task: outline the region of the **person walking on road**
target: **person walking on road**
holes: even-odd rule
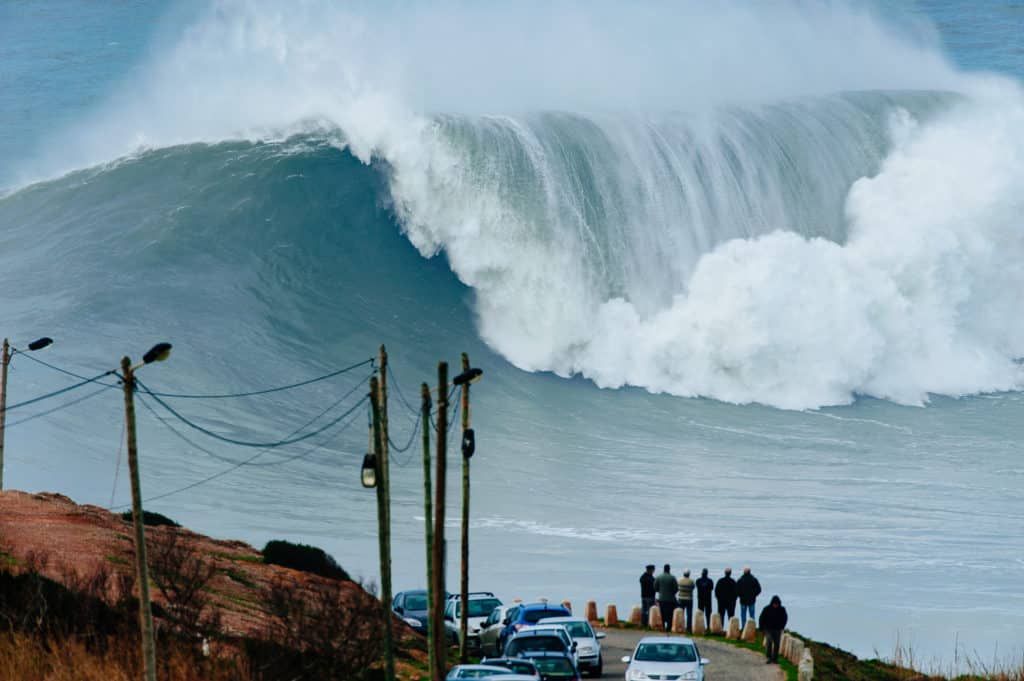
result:
[[[717,602],[717,609],[723,621],[723,627],[735,614],[735,607],[737,595],[736,590],[736,582],[731,576],[731,568],[727,567],[724,572],[724,576],[717,581],[714,592]]]
[[[714,585],[714,581],[708,577],[708,568],[703,568],[701,577],[697,579],[695,584],[698,598],[698,609],[704,613],[705,621],[705,626],[710,630],[710,622],[712,610],[712,594]]]
[[[695,582],[690,577],[690,570],[685,570],[682,577],[678,579],[678,589],[677,596],[678,606],[684,610],[685,614],[685,621],[686,633],[691,633],[692,629],[693,603],[693,594],[695,586]]]
[[[655,577],[654,578],[655,564],[648,564],[639,579],[641,593],[642,613],[642,622],[646,624],[648,621],[649,612],[656,602]]]
[[[771,597],[770,605],[762,610],[759,620],[759,627],[763,632],[766,643],[766,663],[777,663],[782,632],[788,623],[788,615],[777,594]]]
[[[744,567],[742,575],[736,583],[736,590],[740,605],[741,627],[745,625],[748,615],[752,620],[756,617],[755,612],[755,605],[757,596],[761,593],[761,586],[758,580],[751,573],[751,567]]]
[[[672,617],[676,604],[676,597],[678,586],[677,580],[671,573],[669,564],[664,564],[664,571],[655,580],[655,586],[657,594],[657,603],[660,609],[663,622],[663,626],[666,631],[670,630]]]

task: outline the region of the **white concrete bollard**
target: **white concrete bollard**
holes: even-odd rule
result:
[[[741,639],[745,642],[755,642],[757,633],[756,625],[754,623],[753,619],[748,619],[742,630]]]
[[[781,637],[779,651],[778,651],[780,656],[789,659],[789,652],[792,642],[792,637],[788,633],[784,632]]]
[[[606,607],[605,624],[606,627],[617,627],[619,624],[616,605],[612,604],[608,604]]]
[[[813,681],[814,667],[813,658],[809,650],[805,650],[798,666],[798,681]]]
[[[706,627],[705,616],[702,610],[697,610],[694,616],[695,618],[693,624],[693,635],[698,636],[703,636],[706,632]]]
[[[659,631],[663,631],[663,622],[660,609],[656,604],[650,608],[649,615],[649,620],[648,624],[649,628]]]
[[[643,626],[642,615],[642,606],[633,606],[630,612],[629,619],[629,624],[636,626]]]
[[[734,616],[735,617],[730,618],[728,625],[728,631],[726,637],[729,639],[738,640],[740,636],[740,629],[739,618]]]
[[[592,601],[587,601],[586,606],[585,616],[588,621],[593,622],[598,621],[598,614],[596,601],[590,600]]]
[[[805,645],[803,641],[794,637],[791,637],[790,655],[787,657],[794,665],[798,665],[802,657],[805,650]]]
[[[671,631],[674,633],[686,633],[685,628],[685,612],[683,608],[676,608],[674,611],[671,626]]]
[[[711,615],[711,620],[710,633],[713,635],[720,635],[724,633],[722,619],[721,614],[716,612]]]

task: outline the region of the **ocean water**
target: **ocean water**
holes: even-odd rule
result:
[[[152,390],[223,394],[294,382],[368,359],[385,342],[392,364],[394,582],[396,590],[423,584],[422,473],[411,409],[421,381],[436,383],[436,363],[467,353],[486,375],[473,389],[472,589],[494,589],[501,597],[592,599],[629,609],[643,564],[671,562],[675,570],[752,566],[768,593],[780,593],[797,631],[865,655],[889,655],[900,640],[927,661],[1015,656],[1024,648],[1024,530],[1022,257],[1024,253],[1024,4],[938,1],[872,5],[835,2],[702,3],[300,3],[287,11],[269,2],[118,3],[18,2],[0,4],[0,259],[2,332],[20,347],[41,334],[58,340],[37,359],[90,376],[162,339],[175,343],[174,357],[139,374]],[[267,451],[231,446],[191,431],[149,398],[139,408],[143,491],[153,508],[206,533],[255,543],[281,537],[322,545],[353,573],[377,579],[375,499],[356,481],[367,439],[365,406],[302,444]],[[9,412],[4,484],[110,507],[128,502],[119,394],[86,387],[66,397],[91,397],[48,415],[63,399]],[[325,411],[321,425],[358,403],[369,370],[364,366],[329,381],[257,398],[168,401],[187,418],[238,440],[279,440]],[[12,362],[11,403],[62,387],[74,380],[23,355]],[[458,456],[451,454],[449,584],[457,583]]]

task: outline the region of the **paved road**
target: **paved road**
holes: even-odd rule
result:
[[[784,681],[786,675],[775,665],[766,665],[763,656],[755,652],[712,640],[698,639],[697,644],[702,656],[708,658],[710,662],[706,669],[706,681]],[[626,665],[620,661],[622,656],[631,655],[636,644],[647,632],[629,630],[607,629],[607,638],[602,641],[602,653],[604,661],[604,673],[602,678],[611,679],[623,679]]]

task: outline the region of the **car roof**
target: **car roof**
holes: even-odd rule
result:
[[[559,604],[555,604],[548,602],[537,602],[535,603],[528,603],[518,604],[525,610],[545,609],[560,610],[567,610],[565,607]]]
[[[522,651],[521,656],[527,659],[532,658],[541,658],[546,657],[567,659],[571,662],[574,660],[570,653],[558,651],[528,651]]]
[[[502,663],[500,662],[509,663],[515,663],[530,662],[518,657],[497,657],[493,658],[485,658],[480,662],[484,665]]]
[[[508,672],[507,668],[492,665],[482,664],[459,664],[449,670],[449,674],[454,671],[466,669],[467,670],[493,670],[497,673]]]
[[[428,593],[426,589],[415,589],[411,590],[407,590],[398,592],[395,596],[402,595],[425,595]]]
[[[492,679],[495,681],[499,680],[504,681],[536,681],[537,677],[534,675],[526,675],[514,673],[509,674],[504,674],[491,677],[484,677],[480,679],[476,681],[488,681]]]
[[[563,624],[573,622],[589,622],[586,618],[578,616],[558,616],[556,617],[546,617],[541,619],[537,624]]]
[[[513,638],[541,636],[558,636],[549,632],[557,631],[553,629],[545,629],[543,628],[539,629],[532,627],[530,628],[525,628],[514,634]]]

